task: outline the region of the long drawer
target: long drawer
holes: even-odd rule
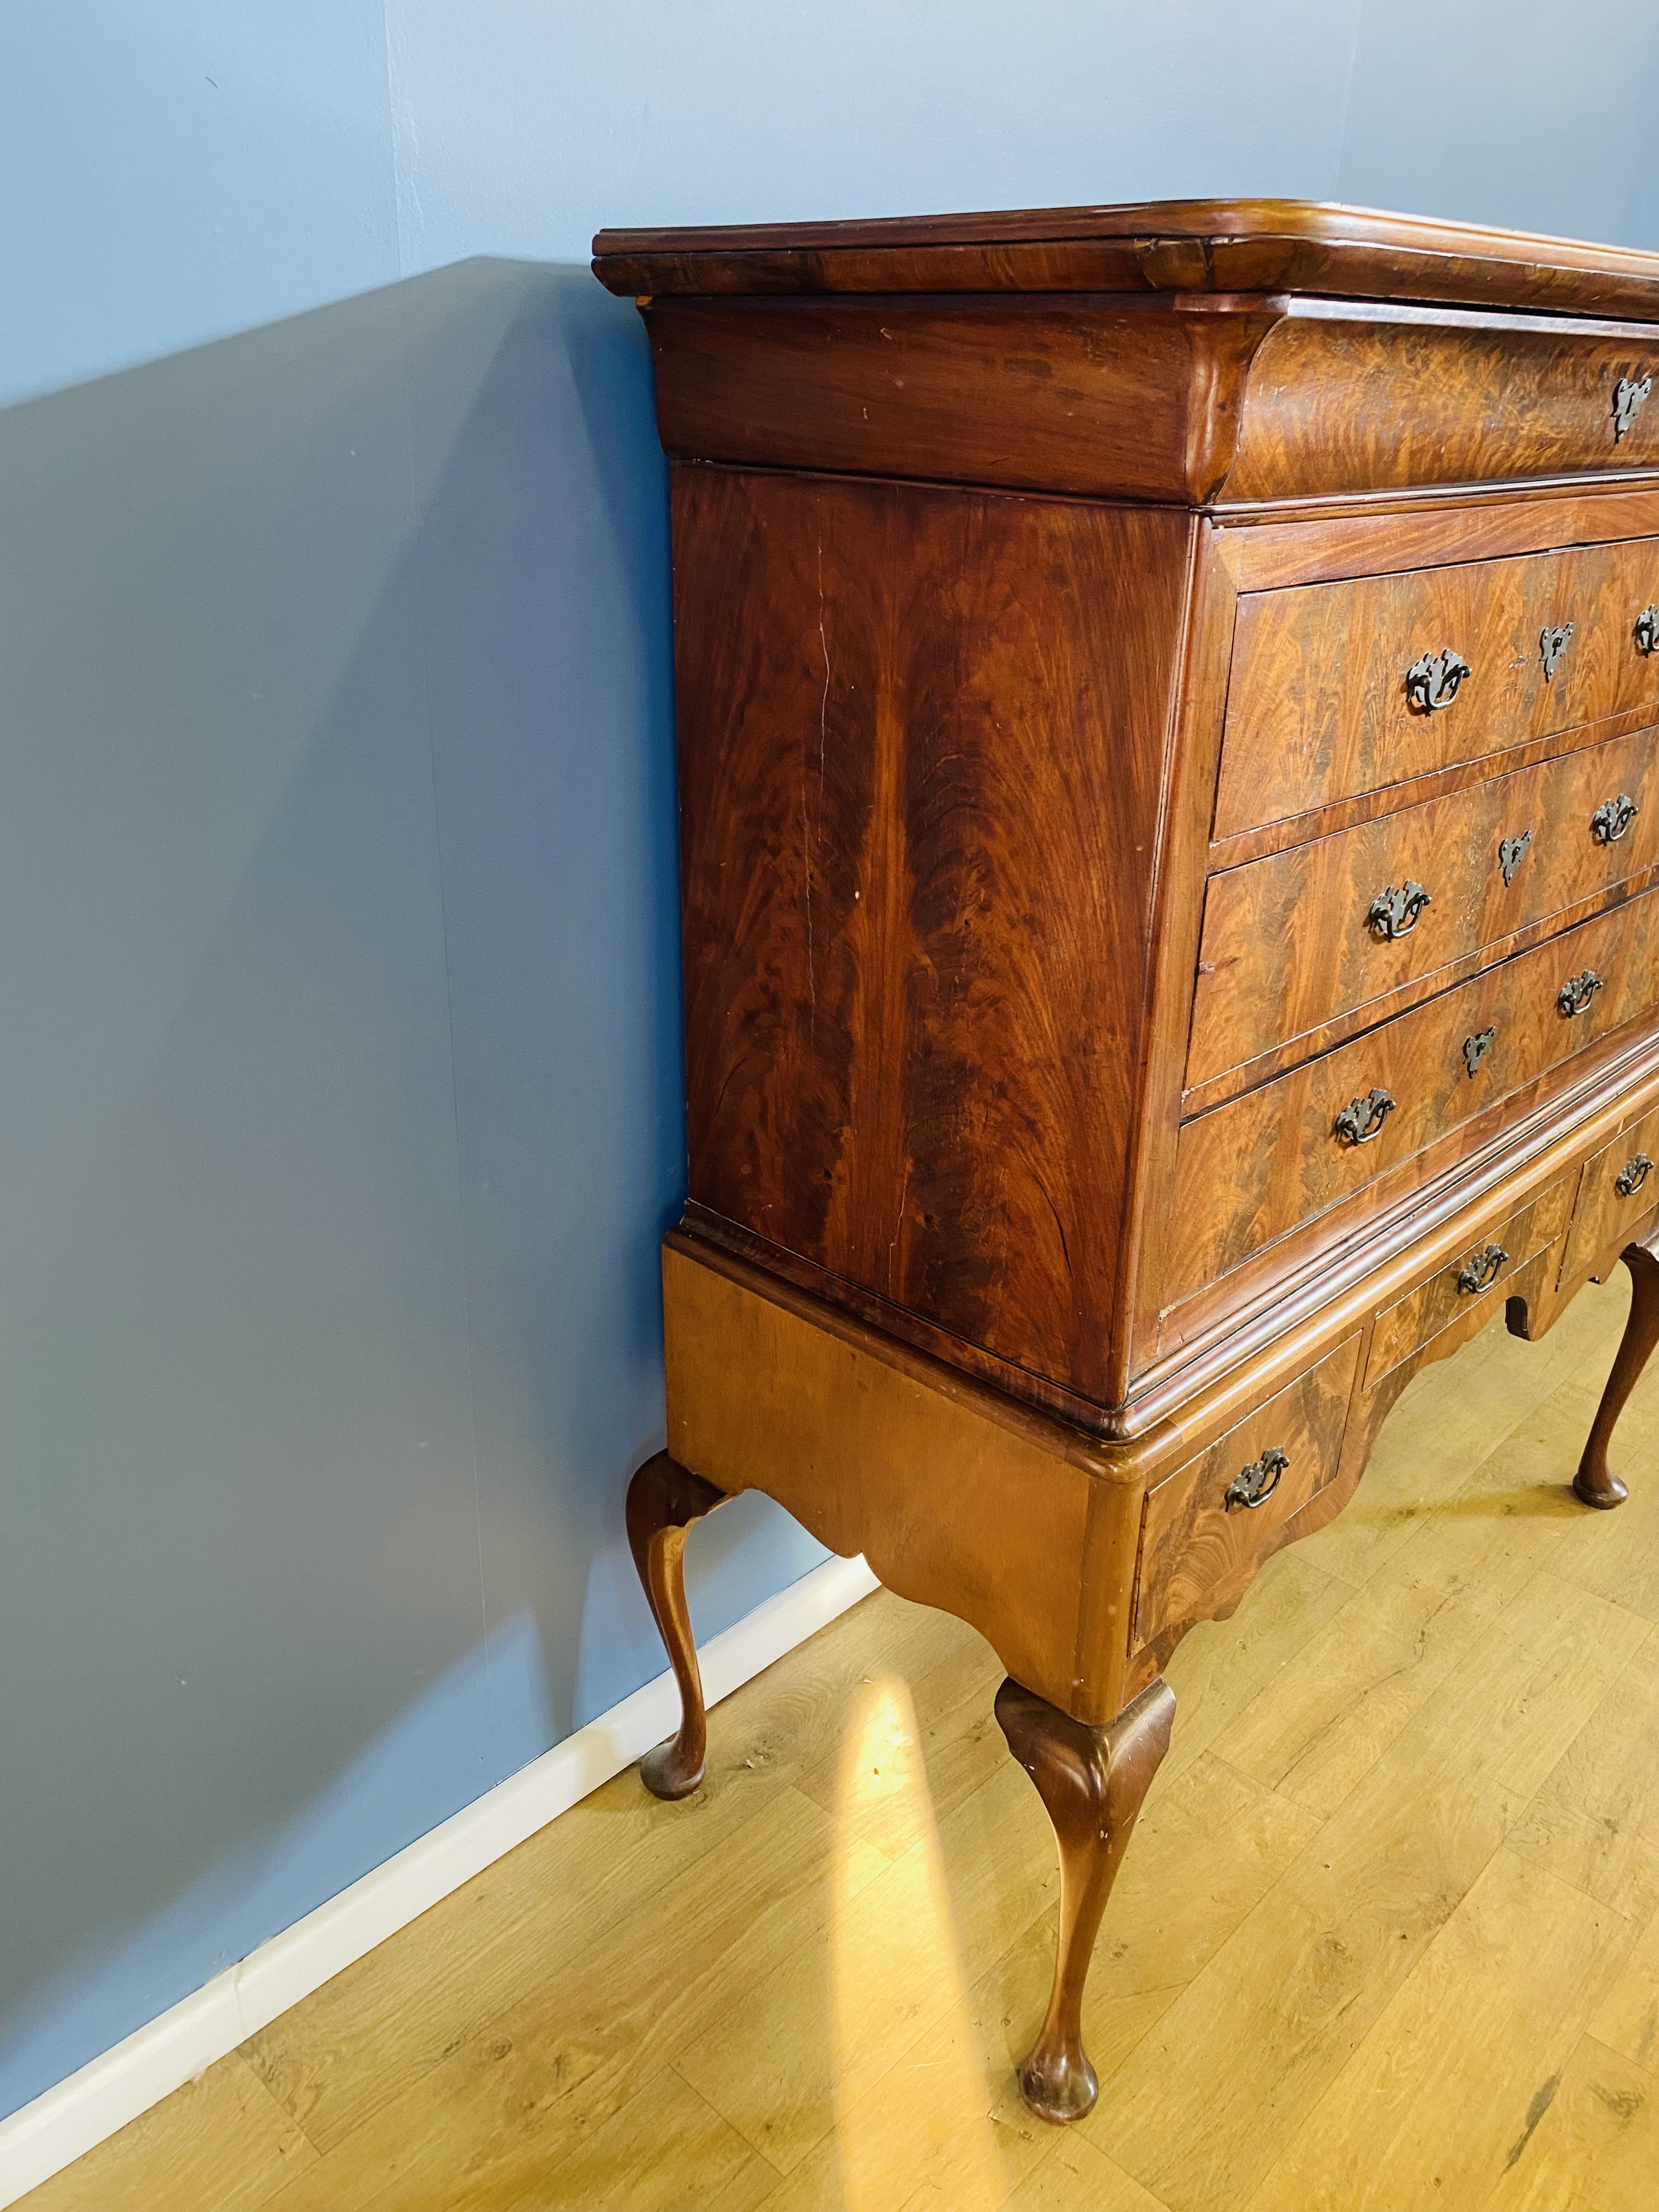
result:
[[[1237,612],[1214,829],[1218,839],[1615,714],[1659,704],[1659,539],[1637,540],[1244,595]]]
[[[1242,1097],[1187,1121],[1181,1132],[1164,1297],[1170,1304],[1361,1188],[1608,1033],[1659,1006],[1659,891],[1650,891],[1481,975]]]
[[[1212,877],[1208,883],[1186,1080],[1192,1088],[1532,924],[1599,895],[1659,863],[1659,732],[1649,729],[1553,760]]]

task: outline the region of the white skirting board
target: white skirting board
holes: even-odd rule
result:
[[[679,1702],[672,1676],[665,1672],[172,2008],[0,2124],[0,2206],[9,2205],[171,2093],[627,1766],[678,1727]],[[714,1705],[878,1586],[863,1559],[831,1559],[709,1642],[698,1654],[708,1703]]]

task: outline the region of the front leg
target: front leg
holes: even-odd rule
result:
[[[1096,2102],[1099,2082],[1080,2039],[1081,2002],[1096,1936],[1112,1885],[1150,1784],[1168,1748],[1175,1708],[1174,1695],[1160,1677],[1106,1724],[1096,1727],[1079,1722],[1009,1678],[997,1693],[994,1713],[1015,1757],[1030,1776],[1054,1825],[1059,1845],[1061,1878],[1060,1920],[1054,1983],[1047,2019],[1018,2078],[1024,2100],[1039,2116],[1055,2123],[1079,2119]]]
[[[1587,1504],[1601,1508],[1615,1507],[1627,1497],[1626,1485],[1607,1468],[1607,1449],[1617,1421],[1659,1338],[1659,1258],[1646,1243],[1629,1245],[1620,1256],[1632,1274],[1632,1305],[1624,1334],[1593,1425],[1573,1486],[1576,1493]]]
[[[626,1524],[630,1549],[681,1693],[682,1719],[678,1736],[655,1747],[641,1759],[641,1774],[647,1788],[660,1798],[673,1800],[690,1795],[703,1779],[706,1749],[706,1710],[684,1583],[684,1553],[689,1526],[724,1502],[726,1495],[678,1463],[665,1449],[641,1464],[630,1480],[626,1502]]]

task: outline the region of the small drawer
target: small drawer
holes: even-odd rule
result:
[[[1133,1649],[1140,1650],[1166,1628],[1216,1614],[1237,1601],[1286,1522],[1337,1471],[1360,1340],[1351,1337],[1197,1456],[1178,1468],[1147,1494],[1143,1514],[1134,1613]]]
[[[1584,1164],[1559,1279],[1563,1286],[1621,1240],[1659,1202],[1659,1109],[1623,1132]]]
[[[1367,1390],[1403,1361],[1447,1330],[1478,1313],[1483,1322],[1502,1301],[1492,1295],[1506,1279],[1562,1236],[1571,1213],[1575,1178],[1569,1174],[1472,1245],[1458,1257],[1377,1316],[1364,1381]]]
[[[1600,1040],[1659,1006],[1659,891],[1649,891],[1531,950],[1183,1125],[1176,1159],[1179,1193],[1168,1237],[1164,1303],[1171,1305],[1304,1222],[1315,1218]]]
[[[1185,1082],[1190,1090],[1538,921],[1605,894],[1659,863],[1659,732],[1647,728],[1212,876],[1208,883]]]
[[[1643,539],[1248,594],[1238,602],[1213,835],[1220,839],[1626,710],[1659,706],[1659,653],[1644,617],[1659,604],[1659,540]]]

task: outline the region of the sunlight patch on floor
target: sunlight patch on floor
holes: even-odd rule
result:
[[[901,1678],[889,1674],[866,1685],[846,1732],[837,1796],[838,1828],[849,1844],[860,1831],[860,1817],[879,1803],[891,1836],[895,1808],[902,1808],[899,1853],[879,1881],[858,1887],[844,1870],[853,1864],[848,1852],[837,1852],[832,1911],[830,1971],[836,2053],[837,2137],[845,2212],[893,2212],[896,2202],[893,2130],[869,2124],[871,2103],[901,2099],[904,2104],[904,2164],[915,2177],[948,2168],[952,2212],[995,2212],[1008,2194],[968,1996],[910,1690]],[[860,2032],[893,1989],[896,1969],[921,2000],[929,2024],[925,2040],[878,2081],[859,2082]],[[895,1957],[894,1935],[901,1930],[901,1955]]]

